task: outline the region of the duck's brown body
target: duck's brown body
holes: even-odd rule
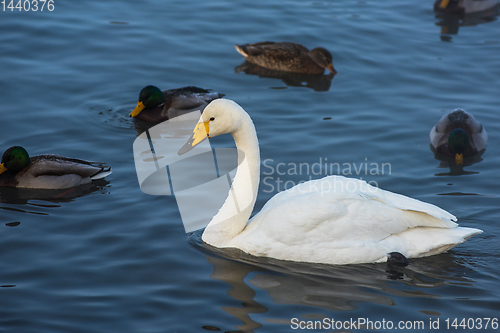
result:
[[[315,74],[324,73],[326,67],[331,73],[336,73],[333,67],[330,53],[325,48],[316,48],[310,51],[305,47],[299,44],[290,42],[261,42],[252,44],[235,45],[237,51],[244,56],[247,61],[269,69],[307,74]]]

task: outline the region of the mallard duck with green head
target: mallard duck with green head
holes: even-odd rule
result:
[[[97,162],[90,162],[78,159],[65,157],[56,155],[41,155],[30,157],[28,153],[23,147],[17,146],[13,146],[6,150],[2,157],[0,168],[0,186],[22,188],[47,189],[61,189],[79,186],[104,177],[112,173],[111,168],[103,163]]]
[[[250,62],[266,68],[283,71],[293,72],[307,74],[317,74],[324,73],[326,68],[332,75],[337,73],[333,66],[331,53],[323,47],[318,47],[309,51],[307,48],[299,44],[290,42],[271,42],[268,41],[251,44],[235,45],[236,50],[245,57],[246,60]]]
[[[473,156],[484,150],[487,142],[487,135],[486,131],[480,123],[469,113],[461,109],[457,109],[445,115],[444,115],[436,125],[432,129],[430,133],[430,139],[433,149],[438,153],[447,156],[454,157],[457,165],[462,165],[465,157]]]
[[[152,85],[148,85],[141,90],[137,106],[130,114],[131,117],[150,123],[158,123],[189,112],[199,109],[202,111],[207,104],[213,100],[223,97],[225,95],[216,92],[212,92],[206,89],[190,86],[174,89],[161,91],[158,87]]]

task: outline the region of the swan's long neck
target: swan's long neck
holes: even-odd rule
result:
[[[223,247],[228,246],[228,242],[237,235],[242,232],[245,227],[252,212],[257,197],[260,174],[260,160],[258,140],[254,125],[249,115],[245,112],[243,112],[241,124],[237,130],[231,133],[235,141],[236,147],[238,151],[238,167],[227,199],[219,211],[212,219],[203,234],[202,239],[207,243],[217,247]]]

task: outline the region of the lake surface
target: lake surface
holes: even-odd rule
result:
[[[386,321],[423,321],[428,332],[432,323],[440,322],[433,331],[448,331],[445,320],[500,317],[500,203],[499,199],[500,131],[500,22],[494,18],[455,26],[451,35],[441,35],[442,21],[434,16],[432,2],[368,1],[268,1],[265,5],[250,1],[110,1],[56,2],[54,11],[24,12],[6,10],[0,13],[1,152],[13,145],[23,145],[32,155],[50,153],[108,162],[115,172],[103,181],[62,193],[0,189],[0,332],[15,332],[291,332],[293,319],[308,321],[327,319]],[[137,102],[140,89],[150,83],[164,89],[193,85],[218,91],[240,104],[252,117],[258,133],[263,161],[273,169],[280,163],[339,163],[341,174],[378,183],[379,187],[438,205],[457,216],[462,226],[479,228],[485,231],[447,253],[413,261],[405,268],[376,265],[331,266],[290,263],[252,258],[232,251],[215,251],[200,243],[200,232],[186,235],[174,196],[153,196],[141,193],[135,172],[132,145],[139,133],[128,114]],[[287,85],[281,79],[247,75],[238,68],[244,61],[232,45],[266,40],[298,42],[310,48],[322,46],[331,51],[338,74],[332,80],[302,87]],[[444,114],[463,107],[484,125],[490,137],[481,161],[454,171],[435,158],[429,147],[429,130]],[[255,212],[278,190],[276,177],[260,187]],[[330,174],[324,170],[321,175],[288,173],[280,177],[289,184]],[[232,139],[228,136],[212,141],[214,147],[232,146]],[[373,164],[387,168],[371,172]],[[406,331],[425,331],[408,325]]]

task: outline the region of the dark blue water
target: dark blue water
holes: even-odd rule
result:
[[[1,12],[0,29],[0,127],[2,151],[13,145],[23,145],[32,155],[50,153],[108,162],[115,172],[104,181],[63,194],[0,189],[0,332],[201,332],[218,329],[224,332],[290,332],[292,318],[306,320],[366,318],[373,321],[423,321],[429,331],[430,321],[440,320],[440,331],[446,331],[446,318],[498,318],[500,269],[499,146],[500,24],[496,19],[456,27],[456,34],[441,35],[441,21],[434,16],[431,2],[370,1],[314,2],[298,1],[257,3],[253,1],[147,1],[138,3],[90,1],[81,2],[57,1],[53,12]],[[321,160],[339,164],[345,175],[376,182],[380,187],[436,204],[456,215],[461,225],[483,229],[484,233],[442,255],[415,260],[406,268],[392,268],[384,264],[337,267],[260,260],[229,251],[215,251],[200,244],[200,234],[186,235],[174,197],[144,195],[138,186],[131,146],[138,133],[128,114],[136,103],[139,90],[150,83],[163,89],[194,85],[215,90],[238,102],[252,116],[258,132],[262,157],[272,168],[281,163],[315,163]],[[331,50],[338,75],[320,89],[288,86],[281,79],[259,77],[234,70],[244,62],[232,45],[266,40],[299,42],[310,48],[321,46]],[[440,164],[429,148],[429,131],[443,114],[459,107],[471,112],[488,130],[489,142],[481,161],[456,172]],[[261,184],[256,211],[278,190]],[[385,172],[370,173],[370,163],[391,165]],[[311,175],[283,175],[283,181],[300,182]],[[368,165],[367,172],[346,171],[344,165]],[[215,140],[214,146],[231,146],[231,137]]]

